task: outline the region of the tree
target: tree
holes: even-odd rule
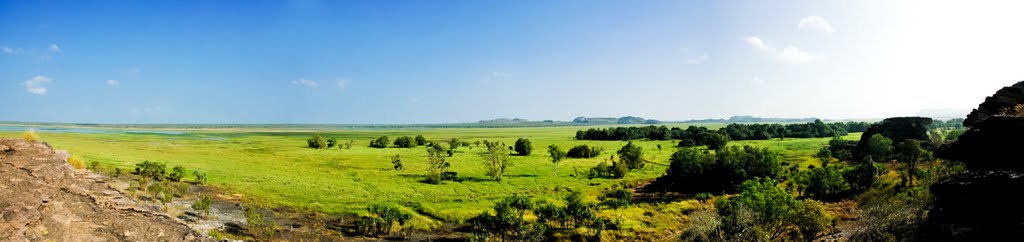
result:
[[[392,162],[395,170],[398,171],[402,170],[404,168],[401,160],[400,155],[396,154],[396,155],[392,157]]]
[[[423,136],[421,135],[417,135],[415,138],[415,142],[417,146],[427,145],[427,139]]]
[[[385,148],[388,146],[389,142],[389,138],[386,136],[382,136],[370,142],[370,147],[377,148]]]
[[[803,176],[795,180],[804,188],[804,194],[816,199],[823,200],[834,200],[838,198],[850,188],[841,170],[837,165],[828,165],[830,166],[817,167],[799,175]]]
[[[314,134],[311,138],[307,140],[307,144],[309,148],[320,149],[328,148],[327,147],[327,141],[322,137],[318,134]]]
[[[822,163],[822,166],[826,166],[830,163],[832,158],[832,154],[831,150],[827,147],[821,147],[814,157],[818,158]]]
[[[326,145],[327,143],[327,148],[332,148],[339,144],[338,143],[336,138],[332,137],[332,138],[327,139]]]
[[[196,177],[195,180],[196,184],[205,184],[207,181],[207,174],[198,170],[194,170],[196,171],[193,171],[193,175]]]
[[[620,161],[625,163],[629,170],[639,169],[643,167],[646,161],[643,157],[643,151],[642,147],[635,145],[630,141],[617,152],[620,158]]]
[[[557,176],[557,167],[559,162],[566,156],[566,152],[562,150],[557,146],[552,144],[548,146],[548,152],[552,160],[554,167],[554,176],[558,177]]]
[[[876,134],[871,136],[867,141],[865,150],[866,154],[872,156],[872,157],[881,161],[886,161],[891,154],[893,149],[893,141],[890,139],[885,137],[880,134]]]
[[[403,148],[411,148],[417,146],[412,137],[407,136],[403,136],[395,139],[393,143],[396,146]]]
[[[446,160],[445,151],[441,146],[435,143],[431,145],[427,148],[429,165],[428,166],[426,178],[426,182],[432,184],[440,184],[442,180],[442,172],[447,172],[447,170],[450,165]]]
[[[152,178],[156,180],[162,180],[165,173],[165,164],[156,162],[144,161],[135,165],[135,173],[143,177],[147,177]]]
[[[714,132],[710,132],[712,133],[708,133],[706,138],[705,143],[709,149],[714,150],[718,150],[726,146],[729,141],[729,137],[720,133]]]
[[[590,158],[598,156],[604,150],[600,147],[591,147],[587,145],[579,145],[572,148],[567,152],[566,156],[572,158]]]
[[[525,138],[520,138],[515,142],[514,149],[518,155],[523,156],[527,156],[531,154],[532,150],[532,144],[530,140]]]
[[[830,229],[832,219],[819,204],[811,203],[807,204],[794,198],[788,191],[778,187],[777,182],[772,179],[752,179],[744,182],[740,187],[740,195],[730,198],[717,200],[716,206],[722,218],[722,227],[726,234],[738,240],[763,240],[774,241],[778,240],[788,233],[800,233],[805,232],[810,235],[802,237],[807,240],[812,240],[817,237],[819,232]],[[800,225],[808,226],[807,231],[802,231]],[[815,223],[820,221],[829,221],[829,223]]]
[[[202,195],[198,200],[191,205],[191,208],[201,213],[203,218],[205,218],[208,216],[211,204],[212,204],[212,200],[210,196],[208,195]]]
[[[488,169],[487,174],[496,181],[500,182],[505,171],[511,164],[511,161],[503,146],[503,143],[490,143],[486,150],[482,155],[487,165]]]
[[[916,169],[917,162],[924,156],[924,151],[921,149],[919,140],[908,139],[896,145],[895,150],[897,160],[905,166],[906,171],[901,174],[901,183],[902,187],[907,188],[913,184],[913,179]]]
[[[177,182],[179,181],[185,176],[186,172],[184,168],[180,166],[175,166],[174,168],[173,166],[171,173],[168,174],[167,178],[171,181]]]

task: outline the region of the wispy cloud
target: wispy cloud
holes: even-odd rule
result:
[[[106,80],[106,84],[109,86],[115,86],[113,87],[119,86],[119,81],[111,79],[112,80]]]
[[[315,88],[319,86],[317,82],[316,81],[303,78],[299,78],[301,79],[290,81],[294,85],[298,85],[310,88]]]
[[[39,75],[32,78],[24,82],[23,84],[28,92],[33,94],[42,95],[48,92],[47,86],[52,80],[51,78]]]
[[[824,59],[824,54],[820,53],[812,54],[802,50],[793,45],[788,45],[781,49],[772,46],[757,36],[751,36],[743,38],[744,41],[756,49],[772,54],[779,62],[786,64],[797,64],[809,62],[817,60]]]
[[[810,16],[801,18],[798,24],[798,29],[805,29],[816,30],[830,33],[835,31],[831,24],[824,18],[820,16]]]
[[[337,84],[338,87],[342,89],[347,88],[350,84],[351,83],[351,79],[349,78],[340,78],[342,79],[338,79]]]
[[[486,76],[482,78],[481,79],[481,83],[487,84],[492,83],[499,83],[504,81],[512,75],[508,73],[495,71]]]
[[[699,64],[705,62],[709,60],[710,56],[706,53],[696,54],[698,53],[689,48],[682,48],[681,50],[682,52],[687,64]]]
[[[0,46],[0,52],[1,52],[5,54],[21,54],[25,53],[25,50],[21,48],[10,47],[8,46]]]
[[[762,85],[766,83],[765,80],[764,80],[760,78],[755,76],[753,79],[753,81],[755,84]]]
[[[50,44],[48,47],[49,51],[57,53],[61,53],[62,51],[62,49],[56,44]]]

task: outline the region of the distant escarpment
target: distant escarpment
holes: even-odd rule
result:
[[[1024,82],[1020,82],[1012,86],[1003,88],[980,104],[966,119],[963,124],[970,128],[954,142],[943,146],[935,152],[935,157],[963,162],[967,168],[967,172],[949,177],[933,185],[930,189],[935,198],[934,209],[929,220],[936,232],[930,234],[931,240],[948,241],[993,241],[1024,237],[1024,207],[1020,206],[1024,201],[1024,197],[1019,194],[1024,187],[1024,158],[1020,150],[1024,145],[1024,117],[1020,117],[1019,108],[1024,102]]]
[[[67,162],[68,152],[54,151],[46,143],[30,142],[19,139],[0,139],[0,241],[205,241],[210,239],[194,231],[184,224],[169,216],[137,203],[108,186],[101,177],[85,170],[75,170]]]

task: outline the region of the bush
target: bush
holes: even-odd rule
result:
[[[94,161],[89,161],[88,165],[89,169],[90,170],[94,171],[98,171],[99,163],[98,161],[92,160]]]
[[[136,174],[145,177],[152,178],[158,180],[162,180],[165,173],[165,164],[156,162],[144,161],[144,162],[136,164],[135,171]]]
[[[173,166],[171,173],[169,173],[167,177],[170,181],[179,182],[185,176],[186,172],[186,171],[183,167],[179,166],[175,166],[174,168]]]
[[[25,140],[25,141],[32,142],[38,141],[39,137],[35,130],[30,129],[22,133],[21,138]]]
[[[598,156],[604,150],[599,147],[590,147],[587,145],[579,145],[572,148],[567,152],[566,156],[572,158],[590,158]]]
[[[643,157],[643,151],[642,147],[636,146],[630,141],[620,149],[617,153],[619,155],[621,163],[622,162],[626,164],[629,170],[639,169],[643,167],[646,161]]]
[[[628,206],[631,204],[631,200],[633,193],[631,190],[623,188],[614,188],[605,191],[599,198],[603,202],[600,204],[607,206],[611,208],[619,208]]]
[[[532,150],[532,144],[530,140],[525,138],[520,138],[515,142],[514,149],[518,155],[523,156],[527,156],[531,154]]]
[[[322,137],[318,134],[314,134],[314,136],[307,140],[307,146],[310,148],[318,149],[322,149],[327,148],[327,141]]]
[[[116,167],[114,171],[114,172],[113,176],[115,177],[119,177],[122,173],[123,172],[121,168],[117,167]]]
[[[208,195],[202,195],[198,200],[191,205],[191,208],[201,213],[203,218],[205,218],[208,216],[211,204],[212,204],[212,200],[210,196]]]
[[[411,148],[417,146],[412,137],[407,136],[403,136],[395,139],[393,143],[396,146],[403,148]]]
[[[421,135],[417,135],[415,138],[415,142],[417,146],[427,145],[427,139],[425,139],[425,137]]]
[[[198,184],[205,184],[207,181],[207,174],[203,172],[196,170],[197,171],[193,171],[193,175],[196,177],[195,182]]]
[[[327,144],[327,148],[332,148],[339,144],[338,143],[336,138],[332,137],[333,138],[328,139],[326,143]]]
[[[85,164],[85,160],[80,157],[76,155],[73,155],[68,158],[68,163],[72,165],[75,169],[84,169],[86,165]]]
[[[262,241],[268,241],[274,235],[275,231],[274,227],[275,223],[272,218],[266,216],[256,208],[252,207],[246,207],[245,214],[247,224],[246,228],[251,235]]]
[[[385,148],[388,146],[389,142],[389,138],[386,136],[382,136],[370,142],[370,147],[377,148]]]
[[[588,176],[589,179],[600,178],[615,178],[613,179],[623,178],[628,172],[628,167],[625,163],[612,161],[610,166],[603,162],[590,169]]]
[[[399,225],[403,225],[413,217],[409,214],[401,211],[398,207],[391,205],[376,204],[369,208],[370,216],[363,216],[356,220],[355,224],[357,228],[357,232],[367,236],[378,236],[391,234],[394,223],[398,221]]]

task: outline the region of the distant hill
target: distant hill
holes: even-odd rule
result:
[[[946,108],[942,109],[924,109],[918,112],[915,116],[928,117],[941,120],[946,120],[956,118],[964,118],[972,111],[969,109],[961,109]]]
[[[577,117],[571,122],[579,124],[657,124],[662,122],[652,119],[650,120],[638,117],[630,116],[627,116],[618,118],[602,117]]]
[[[748,116],[733,116],[728,119],[711,119],[693,120],[683,121],[683,123],[791,123],[810,122],[814,122],[817,118],[812,117],[806,118],[768,118]]]

